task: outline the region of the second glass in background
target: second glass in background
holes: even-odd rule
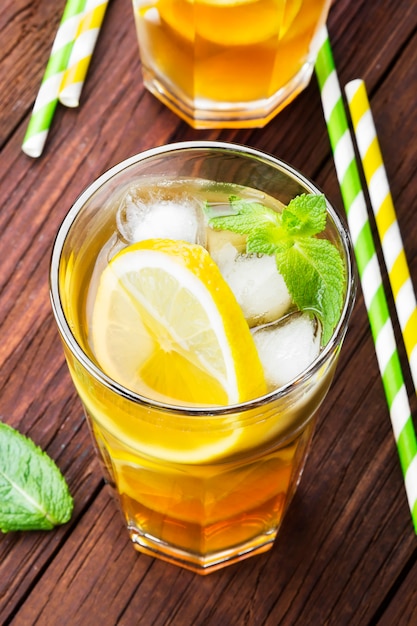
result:
[[[157,97],[194,128],[262,127],[307,86],[312,75],[315,59],[314,37],[327,18],[331,0],[133,0],[134,11],[145,86]]]

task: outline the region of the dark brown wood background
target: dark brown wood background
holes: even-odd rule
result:
[[[101,477],[78,400],[67,372],[48,297],[48,265],[52,242],[62,218],[82,189],[115,163],[144,149],[178,140],[218,138],[257,147],[290,162],[318,184],[338,208],[343,211],[315,78],[305,92],[262,130],[193,131],[143,89],[130,0],[111,0],[79,107],[76,111],[58,107],[43,157],[34,161],[20,152],[23,136],[63,9],[64,0],[2,0],[0,16],[0,418],[28,435],[54,458],[67,479],[76,502],[72,522],[51,532],[11,533],[0,537],[0,624],[5,625],[136,625],[153,626],[400,625],[417,624],[417,544],[410,517],[396,450],[360,289],[335,383],[322,410],[304,476],[273,550],[205,578],[138,554],[131,547],[119,513]],[[413,0],[335,0],[327,21],[342,85],[358,76],[366,81],[412,276],[417,281],[416,165],[417,161],[417,3]],[[409,385],[411,403],[415,411],[415,394]],[[406,366],[402,343],[399,350]]]

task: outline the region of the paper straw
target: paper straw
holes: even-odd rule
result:
[[[41,156],[58,100],[58,95],[63,75],[66,68],[81,17],[85,4],[85,0],[67,0],[63,15],[55,38],[46,68],[23,142],[22,149],[27,155],[35,158]]]
[[[63,78],[59,94],[59,99],[62,104],[69,107],[78,107],[81,93],[99,33],[105,14],[108,3],[108,0],[87,0],[83,17],[80,23],[78,31],[68,64],[68,66]]]
[[[404,479],[406,493],[415,531],[417,534],[417,443],[408,399],[395,340],[395,336],[383,287],[382,280],[358,169],[341,91],[326,26],[320,33],[319,49],[315,68],[320,90],[324,114],[334,158],[335,165],[352,240],[377,358],[390,415],[393,431]]]
[[[345,88],[358,148],[368,188],[371,205],[374,213],[382,249],[407,354],[414,386],[417,391],[417,303],[394,206],[374,122],[364,81],[358,79],[348,83]]]

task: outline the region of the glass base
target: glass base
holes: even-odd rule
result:
[[[314,68],[314,60],[309,60],[302,67],[296,76],[281,89],[270,97],[255,101],[230,103],[199,99],[192,100],[176,90],[174,86],[165,82],[150,69],[143,65],[142,69],[144,84],[147,89],[163,103],[182,119],[195,129],[224,128],[242,128],[263,127],[297,96],[309,84]]]
[[[128,529],[134,548],[140,552],[152,557],[157,558],[192,571],[200,575],[207,575],[215,571],[243,560],[247,558],[261,554],[271,549],[274,543],[277,533],[260,536],[249,542],[234,547],[228,550],[210,554],[203,556],[186,552],[182,550],[161,542],[152,537],[143,535],[135,528],[130,527]]]

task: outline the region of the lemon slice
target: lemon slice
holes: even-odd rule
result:
[[[198,36],[213,44],[228,48],[236,46],[254,46],[260,43],[264,45],[272,38],[277,40],[284,10],[285,0],[227,0],[200,0],[195,3],[196,29]],[[259,55],[263,51],[256,50]]]
[[[252,337],[239,305],[216,265],[203,247],[185,242],[160,239],[151,239],[128,246],[116,255],[102,273],[98,287],[91,320],[91,338],[95,355],[102,369],[113,379],[134,391],[154,399],[174,404],[214,406],[239,403],[266,393],[266,386],[262,366]]]
[[[252,45],[278,35],[285,6],[285,0],[239,0],[158,0],[158,10],[162,21],[167,23],[176,34],[193,44],[202,37],[206,42],[224,47]],[[204,45],[199,41],[196,47]],[[201,52],[196,54],[201,57]]]
[[[301,8],[302,8],[303,0],[294,0],[290,1],[286,1],[285,4],[284,12],[279,35],[280,35],[280,38],[283,38],[292,25]]]

